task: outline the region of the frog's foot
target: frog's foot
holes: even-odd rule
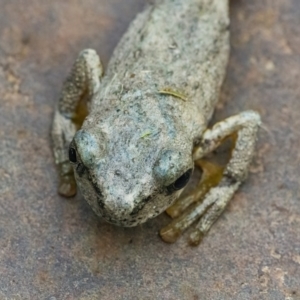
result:
[[[176,217],[171,223],[160,231],[160,235],[164,241],[171,243],[175,242],[182,233],[186,229],[195,222],[200,219],[200,221],[190,235],[189,239],[190,245],[198,245],[203,237],[209,230],[213,224],[221,214],[239,186],[245,179],[247,175],[249,166],[253,156],[257,130],[260,123],[260,116],[255,112],[249,110],[238,115],[229,118],[223,121],[218,123],[211,129],[206,130],[203,135],[202,140],[194,153],[194,160],[198,160],[214,150],[220,145],[225,138],[237,132],[237,137],[231,155],[230,159],[224,170],[210,167],[210,175],[203,179],[196,191],[175,203],[168,211],[171,216]],[[202,197],[204,201],[199,201]],[[179,215],[184,211],[183,215]]]
[[[202,159],[195,162],[196,167],[198,167],[202,170],[202,174],[201,179],[195,190],[191,191],[191,192],[184,196],[179,198],[173,205],[166,210],[167,214],[174,219],[178,217],[192,204],[201,201],[205,195],[210,189],[212,187],[217,185],[221,179],[223,174],[224,167],[221,166]]]
[[[76,183],[74,178],[73,169],[69,162],[68,151],[69,145],[76,131],[80,128],[87,113],[87,105],[91,98],[98,92],[100,85],[100,78],[103,72],[100,60],[95,51],[90,49],[86,49],[81,52],[76,60],[69,76],[64,83],[59,101],[55,111],[52,129],[53,151],[54,151],[55,161],[59,169],[60,183],[58,193],[64,196],[69,197],[76,195]]]
[[[239,185],[239,183],[234,184],[236,185],[226,187],[226,186],[220,187],[226,183],[221,181],[217,187],[211,188],[205,196],[205,200],[191,204],[187,210],[181,215],[175,219],[168,225],[161,230],[160,234],[162,238],[165,242],[174,243],[186,229],[190,226],[200,218],[201,218],[199,222],[194,229],[190,235],[189,240],[190,245],[198,245],[202,239],[202,238],[208,231],[214,222],[224,210],[226,205],[232,197]],[[197,195],[199,191],[195,190],[195,195]]]
[[[68,197],[66,198],[72,197],[76,194],[77,190],[77,186],[75,181],[73,169],[69,162],[64,162],[66,163],[63,163],[58,166],[59,170],[59,183],[58,192],[61,196]]]
[[[218,165],[205,160],[200,160],[195,162],[196,166],[200,167],[203,172],[201,180],[195,190],[180,198],[170,207],[165,212],[175,220],[161,230],[160,234],[164,241],[172,243],[180,236],[182,232],[196,220],[202,216],[207,210],[211,206],[210,201],[203,202],[203,198],[209,191],[213,187],[217,185],[220,181],[222,177],[224,168]]]

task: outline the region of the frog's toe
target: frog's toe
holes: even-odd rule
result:
[[[189,238],[189,245],[194,246],[198,246],[202,240],[204,236],[204,233],[203,233],[197,228],[193,230],[194,231],[190,233]]]
[[[176,242],[176,240],[180,237],[181,233],[181,231],[171,224],[170,225],[165,227],[160,230],[160,235],[164,242],[168,243],[172,243]]]
[[[75,178],[72,176],[66,176],[62,178],[59,185],[58,192],[61,196],[68,197],[72,197],[76,195],[77,190]]]

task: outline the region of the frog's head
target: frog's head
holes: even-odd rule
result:
[[[161,213],[174,202],[188,182],[193,171],[192,150],[192,145],[191,141],[180,140],[175,137],[171,139],[161,132],[153,130],[144,131],[138,129],[133,132],[127,122],[117,125],[114,129],[102,127],[92,127],[79,130],[76,134],[69,148],[69,157],[74,169],[76,180],[83,195],[97,215],[101,216],[109,222],[123,226],[134,226],[156,216]]]

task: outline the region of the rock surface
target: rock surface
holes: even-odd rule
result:
[[[46,299],[50,300],[93,299],[279,299],[300,299],[300,193],[299,188],[300,166],[300,2],[296,0],[253,1],[231,0],[231,38],[232,50],[229,68],[220,103],[215,115],[216,121],[245,109],[255,109],[261,113],[264,124],[260,134],[256,155],[249,178],[236,195],[226,210],[199,247],[190,249],[184,236],[174,245],[164,244],[157,235],[158,230],[169,221],[165,214],[136,228],[119,228],[98,220],[79,194],[74,200],[61,199],[56,192],[57,176],[51,149],[50,130],[54,105],[58,97],[61,85],[79,51],[86,47],[96,48],[106,66],[113,49],[130,22],[146,3],[142,0],[103,0],[75,1],[0,0],[0,254],[0,299]]]

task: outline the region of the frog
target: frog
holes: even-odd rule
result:
[[[226,73],[230,50],[229,0],[158,0],[147,6],[132,22],[115,49],[105,72],[98,54],[94,49],[86,49],[80,52],[64,84],[55,109],[52,128],[53,151],[60,179],[58,193],[66,197],[73,197],[77,191],[77,187],[96,215],[117,226],[130,227],[136,226],[166,211],[175,219],[159,231],[163,241],[174,243],[193,224],[189,237],[190,245],[198,245],[221,214],[247,175],[255,150],[257,135],[261,122],[260,114],[255,111],[248,110],[229,117],[209,127],[209,123],[218,102],[221,89]],[[235,136],[230,158],[222,169],[202,161],[230,136]],[[187,185],[197,165],[210,170],[194,191],[183,198],[180,196]]]

